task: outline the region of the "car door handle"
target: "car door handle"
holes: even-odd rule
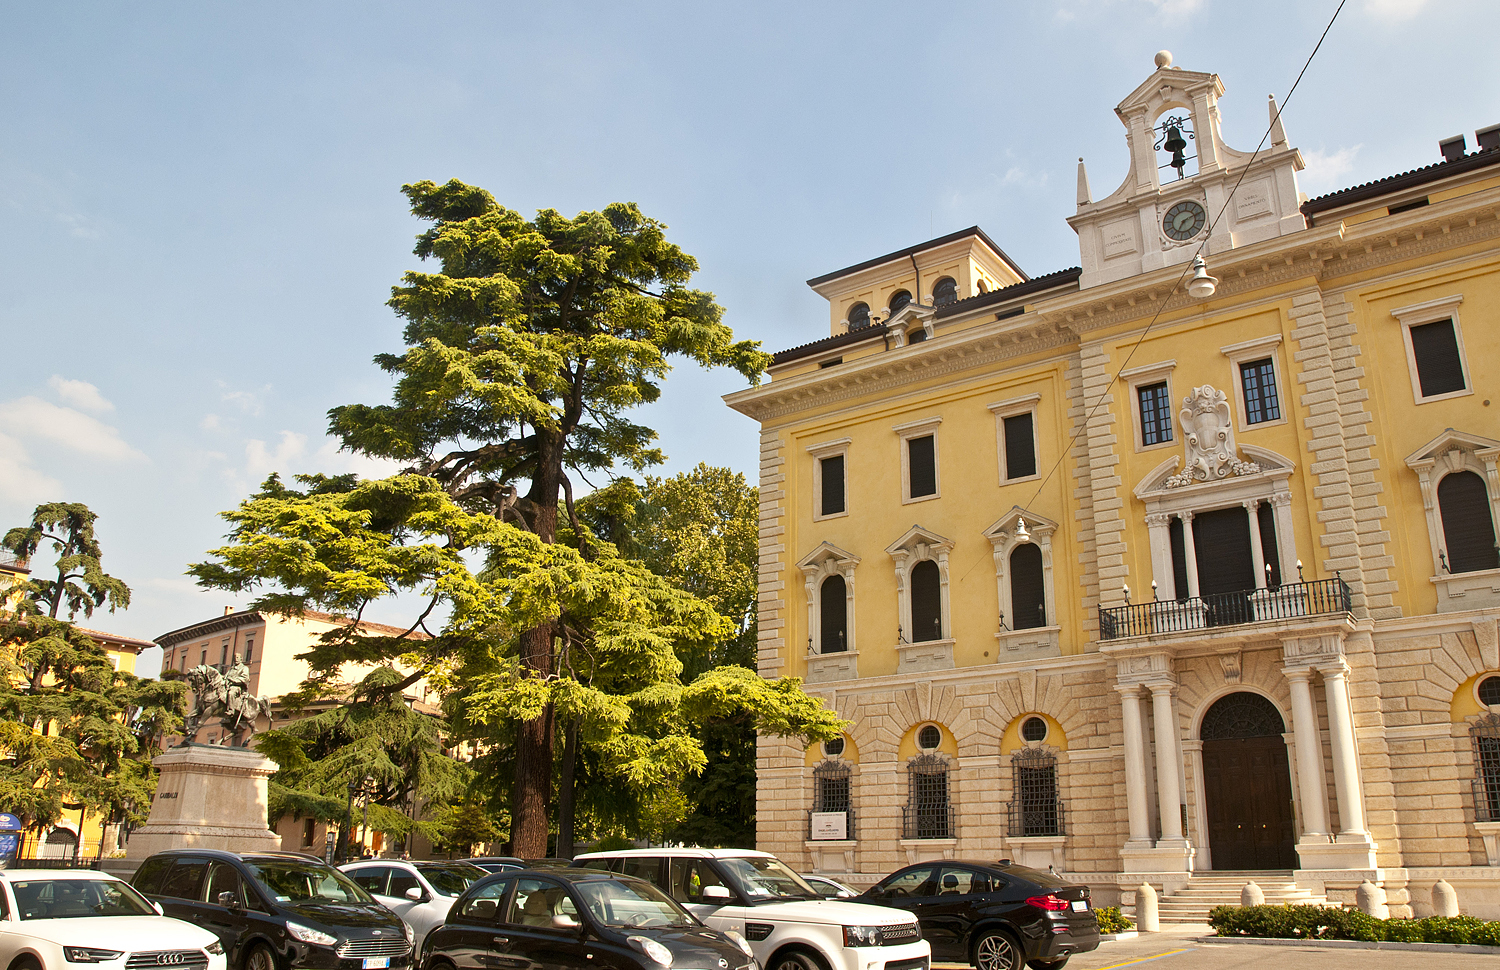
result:
[[[492,937],[492,943],[504,945],[510,942],[509,938],[501,936]]]

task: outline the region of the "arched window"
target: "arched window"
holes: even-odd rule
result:
[[[1010,837],[1053,837],[1063,835],[1063,809],[1058,795],[1056,755],[1049,748],[1030,747],[1017,751],[1012,757],[1014,794],[1010,809]]]
[[[1013,610],[1012,629],[1016,630],[1037,628],[1047,626],[1042,552],[1036,544],[1027,543],[1017,546],[1011,554],[1010,561],[1011,600]]]
[[[1476,693],[1479,700],[1482,704],[1492,707],[1500,706],[1500,676],[1488,676],[1478,683]]]
[[[941,620],[941,599],[940,576],[937,563],[929,559],[917,563],[911,570],[911,613],[912,621],[911,642],[943,639]]]
[[[1475,796],[1476,822],[1500,822],[1500,715],[1489,714],[1475,723],[1470,732],[1474,747],[1475,771],[1474,792]]]
[[[982,279],[979,279],[976,284],[977,289],[979,294],[984,294],[989,292],[989,287],[986,281]]]
[[[912,302],[912,297],[909,291],[903,289],[895,292],[890,298],[888,307],[891,314],[893,315]]]
[[[870,312],[868,305],[860,301],[849,308],[847,316],[849,330],[854,330],[868,325]]]
[[[1278,736],[1285,733],[1285,723],[1275,705],[1263,695],[1247,691],[1239,691],[1225,696],[1214,702],[1205,714],[1200,727],[1200,740],[1207,741]]]
[[[955,280],[950,277],[943,277],[934,284],[932,292],[934,306],[942,306],[956,302],[958,297],[958,288]]]
[[[1484,480],[1475,472],[1463,470],[1445,476],[1438,482],[1437,495],[1446,548],[1447,569],[1453,574],[1500,567],[1500,553],[1497,549],[1495,531],[1490,510],[1490,501]]]
[[[952,838],[953,829],[949,787],[950,762],[941,754],[929,753],[912,758],[908,763],[908,800],[903,810],[903,832],[906,839],[943,839]]]
[[[836,574],[828,577],[822,582],[820,592],[820,652],[826,654],[846,651],[848,647],[847,626],[847,590],[845,581],[841,575]]]

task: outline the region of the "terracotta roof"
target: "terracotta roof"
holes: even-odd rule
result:
[[[394,636],[399,636],[407,633],[408,628],[393,626],[366,621],[362,621],[359,625],[361,630]],[[351,622],[346,618],[318,611],[305,610],[300,613],[302,617],[319,620],[337,625],[347,625]],[[425,632],[415,631],[410,635],[413,640],[425,640],[430,638]]]
[[[170,631],[155,638],[155,644],[167,647],[247,624],[266,621],[266,617],[259,612],[246,610],[227,614]],[[372,634],[396,636],[406,633],[406,628],[364,621],[359,628]],[[304,610],[300,615],[305,618],[337,625],[346,625],[351,621],[322,611]],[[410,635],[413,640],[429,639],[428,635],[419,630]]]
[[[862,270],[917,254],[967,237],[978,237],[1010,267],[1023,280],[1028,279],[1027,274],[996,244],[977,225],[933,239],[823,275],[807,280],[807,285],[815,287],[821,284]]]
[[[813,355],[840,347],[859,343],[883,335],[889,331],[885,323],[880,323],[855,329],[782,351],[773,355],[772,366]]]
[[[85,633],[96,639],[106,641],[110,644],[134,648],[135,652],[156,646],[154,642],[82,627],[75,624],[75,629]]]
[[[1491,149],[1474,152],[1452,161],[1442,161],[1420,168],[1330,193],[1307,201],[1300,208],[1304,215],[1309,217],[1316,213],[1431,183],[1448,177],[1500,163],[1500,150]]]

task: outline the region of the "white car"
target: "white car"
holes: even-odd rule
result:
[[[414,953],[420,953],[427,933],[434,927],[443,923],[456,899],[473,882],[491,873],[466,861],[413,861],[386,859],[351,863],[340,867],[355,883],[368,892],[380,903],[397,914],[411,928],[414,938]]]
[[[911,913],[888,907],[824,899],[794,871],[769,853],[743,849],[661,848],[588,853],[577,856],[573,865],[609,870],[643,878],[656,884],[715,930],[738,932],[747,939],[762,970],[929,970],[931,951]]]
[[[122,970],[126,967],[172,966],[172,970],[226,970],[226,957],[217,935],[205,929],[161,914],[161,910],[117,877],[91,870],[0,870],[0,967],[9,970],[78,970],[81,964],[93,970]]]
[[[804,874],[802,878],[824,899],[844,899],[851,898],[861,895],[858,891],[844,884],[825,876]]]

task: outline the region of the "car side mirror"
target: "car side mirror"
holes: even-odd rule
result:
[[[581,924],[571,916],[566,914],[554,914],[551,919],[552,928],[568,930],[581,929]]]
[[[732,895],[727,887],[720,885],[711,885],[702,887],[701,898],[708,901],[728,902],[732,897]]]
[[[412,886],[407,889],[404,894],[405,898],[412,901],[422,901],[425,897],[423,890],[417,886]]]
[[[152,905],[158,915],[165,915],[164,910],[160,902],[152,901]]]
[[[231,891],[225,891],[217,894],[216,899],[217,905],[221,906],[233,912],[240,912],[243,908],[237,894]]]

